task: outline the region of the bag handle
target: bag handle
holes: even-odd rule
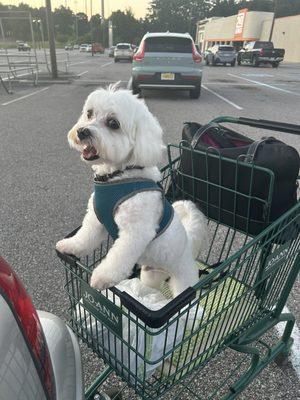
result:
[[[272,138],[270,137],[265,137],[260,140],[253,142],[249,147],[246,155],[245,156],[244,162],[248,163],[252,163],[260,145],[265,142]]]
[[[212,120],[211,123],[231,123],[250,126],[274,131],[289,133],[297,135],[300,135],[300,125],[284,123],[276,121],[265,120],[261,119],[254,119],[242,117],[221,116]]]
[[[211,138],[217,142],[220,146],[222,148],[233,147],[232,144],[229,139],[223,136],[222,133],[220,125],[215,123],[209,123],[205,125],[200,127],[195,133],[191,142],[191,146],[194,150],[202,136],[210,130],[212,129],[212,131],[210,134]],[[221,134],[216,134],[215,130],[221,131]]]
[[[191,142],[191,146],[194,150],[196,146],[197,146],[198,142],[203,135],[204,134],[210,129],[213,127],[215,128],[218,127],[218,124],[211,122],[207,124],[202,126],[198,129],[194,135],[192,140]]]

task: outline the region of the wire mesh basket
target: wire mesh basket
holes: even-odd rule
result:
[[[112,288],[100,292],[90,287],[89,282],[93,270],[107,254],[112,243],[110,238],[91,254],[81,259],[58,253],[65,268],[66,280],[65,286],[70,302],[68,310],[70,328],[130,386],[144,399],[155,399],[162,396],[176,384],[200,371],[208,362],[225,348],[230,348],[251,356],[251,366],[232,386],[226,398],[234,398],[259,372],[266,365],[280,353],[287,352],[291,344],[290,336],[294,321],[293,315],[283,315],[282,310],[299,271],[300,257],[300,240],[299,236],[300,216],[300,202],[274,222],[269,225],[268,214],[272,198],[272,171],[265,170],[266,175],[270,176],[268,197],[260,199],[253,199],[251,186],[247,194],[248,201],[261,201],[264,205],[267,227],[259,234],[253,237],[246,230],[236,229],[234,217],[229,224],[221,223],[221,196],[219,211],[212,216],[207,213],[211,241],[208,249],[198,262],[200,277],[199,283],[172,300],[167,281],[161,285],[161,292],[171,301],[159,311],[151,311],[125,292]],[[182,144],[169,146],[169,164],[162,169],[162,184],[170,199],[189,198],[197,202],[197,196],[181,191],[175,181],[180,173],[180,160],[183,151],[191,151],[191,158],[200,153],[209,163],[216,158],[215,154],[197,152]],[[262,358],[258,352],[251,349],[251,344],[280,321],[286,321],[285,335],[268,351],[267,357]],[[223,191],[227,189],[221,182],[212,182],[204,177],[202,183]],[[240,194],[237,185],[233,190],[237,199]],[[241,162],[236,160],[236,171],[241,167]],[[191,174],[188,179],[198,184]],[[257,166],[250,165],[253,174]],[[234,206],[233,215],[238,210]]]

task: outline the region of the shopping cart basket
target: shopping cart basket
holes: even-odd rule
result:
[[[199,262],[200,280],[193,288],[189,288],[158,311],[151,311],[125,292],[113,288],[99,292],[88,286],[93,269],[106,255],[112,243],[110,238],[91,254],[79,259],[65,254],[57,253],[65,267],[66,279],[65,287],[71,303],[68,309],[70,327],[108,366],[86,392],[86,399],[92,399],[98,386],[105,381],[108,375],[113,371],[143,399],[156,399],[179,386],[172,398],[233,399],[255,378],[263,368],[280,355],[287,355],[292,344],[291,334],[294,323],[294,316],[282,312],[299,270],[300,262],[300,201],[254,238],[248,233],[220,223],[218,218],[208,220],[211,242],[210,247]],[[192,378],[205,380],[205,375],[201,378],[202,370],[228,349],[244,355],[248,364],[244,360],[222,380],[216,381],[212,391],[203,395],[193,389]],[[176,198],[180,197],[174,181],[182,173],[180,169],[180,157],[183,151],[191,151],[191,158],[200,154],[207,162],[220,161],[221,156],[213,152],[200,152],[192,149],[185,143],[168,146],[169,163],[162,169],[162,184],[171,200],[176,191]],[[242,119],[243,123],[251,126],[299,134],[300,128],[293,125]],[[270,176],[269,191],[266,197],[254,200],[264,202],[266,220],[271,205],[274,176],[270,170],[247,164],[254,175],[258,168]],[[263,338],[276,325],[281,322],[285,323],[284,335],[271,345]],[[215,120],[221,122],[241,123],[238,118],[226,117]],[[235,164],[237,179],[242,160],[225,160]],[[165,282],[161,289],[166,297],[170,297],[169,286]],[[198,202],[192,194],[182,193],[182,197]],[[250,180],[247,197],[249,201],[253,200]],[[224,191],[220,172],[220,182],[214,185]],[[236,184],[235,198],[241,195]],[[181,390],[187,390],[189,394],[184,397]],[[205,183],[209,187],[212,183],[206,178]],[[225,370],[230,371],[228,363]],[[76,230],[68,236],[76,234]]]

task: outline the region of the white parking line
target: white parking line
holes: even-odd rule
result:
[[[101,68],[109,65],[113,64],[112,60],[111,62],[106,63],[102,65],[100,65]]]
[[[69,66],[73,66],[74,65],[86,63],[88,61],[82,61],[78,62],[70,63]]]
[[[235,108],[239,110],[243,110],[243,108],[238,105],[234,103],[228,99],[224,97],[212,90],[208,88],[204,85],[202,83],[202,88],[203,88],[209,92],[213,94],[217,97],[229,104],[233,106]]]
[[[241,76],[229,73],[228,74],[228,75],[233,77],[247,81],[255,84],[269,88],[275,90],[290,94],[297,96],[300,96],[300,93],[293,92],[289,90],[280,88],[279,87],[273,86],[268,84],[253,80],[242,77]]]
[[[132,87],[132,77],[130,77],[130,79],[128,81],[127,86],[127,90],[130,90]]]
[[[291,335],[294,340],[294,342],[291,349],[290,360],[297,375],[300,381],[300,332],[298,327],[296,323],[295,325]],[[281,323],[276,325],[276,329],[278,332],[280,336],[282,336],[284,331],[285,323]],[[283,309],[283,313],[290,313],[289,309],[285,306]]]
[[[82,72],[78,74],[77,75],[77,76],[81,76],[89,72],[88,70],[83,72]]]
[[[42,92],[49,89],[49,87],[44,87],[46,88],[43,88],[34,92],[28,94],[15,99],[8,102],[3,103],[0,105],[4,106],[14,103],[34,95]]]

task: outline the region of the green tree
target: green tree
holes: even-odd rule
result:
[[[66,38],[70,37],[70,38],[74,37],[74,14],[70,8],[66,8],[62,6],[60,6],[60,7],[54,10],[53,15],[54,24],[55,28],[55,32],[57,36],[66,37]]]
[[[193,37],[196,29],[196,22],[200,19],[205,18],[208,14],[211,7],[211,2],[208,0],[152,0],[146,17],[153,31],[162,31],[189,32]]]
[[[85,35],[90,32],[90,27],[87,15],[85,13],[79,12],[81,13],[77,13],[75,17],[77,21],[77,25],[78,35],[79,38],[83,37]]]
[[[110,19],[112,20],[114,36],[114,43],[124,42],[133,43],[138,43],[143,33],[141,28],[142,26],[142,21],[136,19],[131,9],[129,8],[124,11],[119,10],[112,13]]]
[[[91,41],[94,42],[103,43],[103,39],[104,39],[103,35],[104,31],[103,26],[103,21],[101,16],[99,15],[101,14],[97,14],[93,16],[92,16],[90,20],[90,21]]]

